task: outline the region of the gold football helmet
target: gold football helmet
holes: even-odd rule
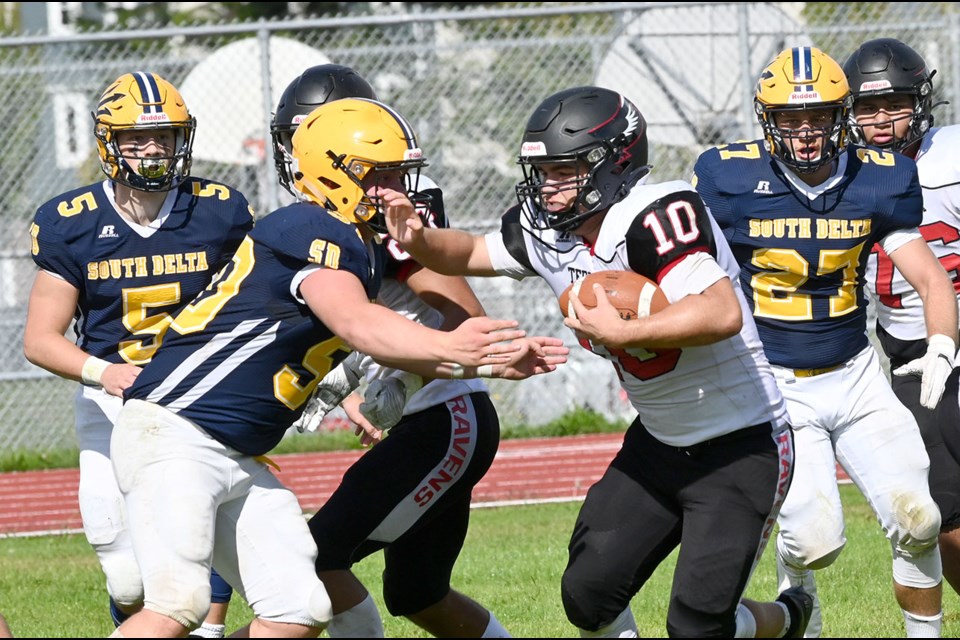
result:
[[[851,106],[850,89],[842,68],[837,62],[817,48],[803,46],[784,50],[764,69],[758,82],[754,102],[757,115],[772,154],[789,166],[800,172],[814,172],[837,157],[846,144],[846,123]],[[822,143],[819,157],[811,160],[800,160],[794,154],[792,142],[821,135]],[[813,121],[822,125],[804,129],[778,126],[777,119],[778,114],[809,117]],[[823,110],[830,110],[825,118]]]
[[[294,187],[302,199],[316,203],[355,223],[365,223],[376,231],[385,232],[385,224],[380,206],[366,195],[362,182],[370,172],[401,170],[406,172],[406,185],[409,194],[416,191],[420,169],[427,164],[411,127],[404,117],[387,105],[370,99],[346,98],[324,104],[311,111],[297,128],[292,138],[292,168]]]
[[[111,179],[134,189],[145,191],[168,191],[175,186],[174,179],[189,176],[192,160],[192,150],[196,121],[189,113],[181,94],[173,85],[155,73],[135,72],[122,75],[107,87],[93,112],[94,128],[102,170]],[[121,153],[117,140],[117,133],[127,130],[162,130],[172,130],[175,134],[175,142],[171,156],[142,158],[136,171],[130,166]]]

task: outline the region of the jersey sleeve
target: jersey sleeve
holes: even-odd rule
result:
[[[84,275],[80,266],[74,258],[69,240],[63,236],[59,216],[52,206],[48,203],[37,210],[32,224],[30,228],[32,258],[38,267],[61,277],[78,289],[82,288]]]
[[[350,271],[366,286],[370,279],[371,259],[356,227],[351,223],[330,212],[311,204],[299,203],[277,210],[270,215],[271,220],[269,225],[262,221],[253,228],[254,239],[268,246],[280,259],[304,266],[315,265],[325,268]]]
[[[628,263],[633,270],[659,282],[672,267],[686,256],[700,252],[716,258],[716,246],[708,213],[702,200],[695,191],[676,191],[653,201],[633,219],[625,235]]]
[[[484,237],[492,267],[498,274],[507,276],[517,280],[521,280],[536,274],[529,257],[525,233],[522,227],[520,205],[515,205],[506,211],[502,217],[500,230],[488,233]]]

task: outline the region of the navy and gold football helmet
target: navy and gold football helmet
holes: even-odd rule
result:
[[[141,191],[167,191],[175,187],[175,180],[189,175],[192,162],[192,150],[196,121],[190,114],[180,93],[173,85],[155,73],[135,72],[122,75],[106,88],[92,114],[102,171],[112,180]],[[176,134],[172,154],[165,157],[142,158],[136,171],[130,166],[121,153],[117,140],[117,133],[129,130],[170,130]]]
[[[757,116],[771,153],[786,165],[799,172],[813,172],[834,160],[846,145],[846,127],[851,104],[849,85],[841,66],[829,56],[816,48],[804,46],[784,50],[763,70],[757,85],[754,103]],[[797,159],[790,143],[812,136],[822,136],[822,142],[819,157],[809,160]],[[778,127],[777,118],[779,114],[811,117],[823,121],[823,126],[801,129]],[[823,110],[829,110],[828,117],[823,118]]]
[[[377,96],[372,86],[355,71],[349,67],[337,64],[323,64],[308,68],[288,85],[279,99],[271,124],[271,135],[274,159],[280,184],[289,192],[296,196],[293,186],[294,179],[291,173],[292,147],[291,139],[294,132],[307,115],[317,107],[337,99],[353,97],[377,100]]]
[[[894,38],[879,38],[863,43],[845,62],[843,68],[851,88],[854,103],[861,98],[887,94],[906,94],[912,97],[914,107],[910,119],[910,125],[905,138],[893,140],[885,146],[896,152],[900,152],[922,138],[933,125],[933,77],[937,71],[929,70],[923,57],[908,45]],[[859,144],[864,140],[862,130],[852,117],[850,131],[852,140]]]
[[[588,218],[607,209],[621,200],[629,193],[630,188],[649,172],[646,122],[635,105],[617,92],[600,87],[584,86],[561,91],[548,97],[535,109],[526,126],[518,159],[525,179],[515,187],[522,210],[529,216],[533,228],[569,231],[577,228]],[[569,163],[576,168],[576,177],[564,183],[545,184],[540,165]],[[578,192],[571,205],[562,211],[548,211],[544,189],[551,192],[575,188]]]
[[[378,203],[371,200],[364,191],[363,179],[373,172],[400,170],[405,172],[409,195],[416,191],[421,168],[427,165],[412,128],[404,117],[389,106],[374,100],[358,98],[347,98],[326,103],[310,112],[297,128],[292,137],[292,167],[293,185],[301,198],[319,204],[353,223],[364,223],[381,234],[386,229],[383,213]]]

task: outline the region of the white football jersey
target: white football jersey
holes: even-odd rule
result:
[[[960,143],[960,124],[932,129],[923,139],[916,159],[919,177],[923,192],[924,212],[920,232],[953,281],[955,289],[960,288],[960,154],[956,151]],[[891,335],[902,340],[924,340],[927,335],[921,298],[892,263],[886,253],[874,246],[867,263],[866,280],[880,325]]]
[[[661,441],[671,446],[688,446],[750,426],[770,421],[779,427],[787,424],[785,405],[761,345],[752,316],[737,281],[738,266],[720,230],[691,185],[683,180],[656,184],[637,183],[626,198],[607,211],[595,246],[588,246],[577,236],[552,230],[533,230],[526,212],[518,205],[504,214],[500,231],[485,235],[492,266],[500,274],[519,279],[535,275],[544,278],[557,297],[574,281],[589,273],[607,270],[633,270],[659,283],[671,304],[687,295],[698,294],[722,278],[731,279],[743,312],[743,328],[737,336],[709,345],[651,352],[643,349],[616,350],[589,344],[582,345],[613,363],[623,388],[648,430]]]
[[[425,302],[404,283],[410,268],[416,265],[411,256],[389,237],[385,235],[384,240],[387,255],[385,273],[378,296],[379,302],[409,319],[435,329],[440,327],[443,321],[443,315]],[[465,394],[488,391],[487,385],[480,379],[464,379],[460,380],[434,379],[412,396],[404,409],[404,415],[415,413]],[[431,195],[433,199],[425,218],[431,226],[448,227],[440,189],[429,177],[421,176],[418,185],[418,193]],[[389,376],[397,370],[382,366],[368,356],[364,356],[360,364],[366,383]]]

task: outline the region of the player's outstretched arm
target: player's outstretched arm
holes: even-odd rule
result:
[[[449,333],[437,331],[416,323],[380,305],[370,302],[358,278],[349,272],[330,269],[319,269],[306,278],[300,286],[300,292],[314,314],[328,327],[354,349],[391,363],[402,363],[404,369],[435,378],[438,363],[454,362],[464,366],[479,366],[493,359],[498,362],[508,354],[521,349],[510,341],[526,336],[515,320],[499,320],[486,317],[471,318]]]
[[[426,227],[417,213],[402,207],[387,208],[385,214],[388,231],[392,237],[422,265],[439,273],[449,275],[495,276],[487,250],[485,238],[457,229],[439,229]]]

